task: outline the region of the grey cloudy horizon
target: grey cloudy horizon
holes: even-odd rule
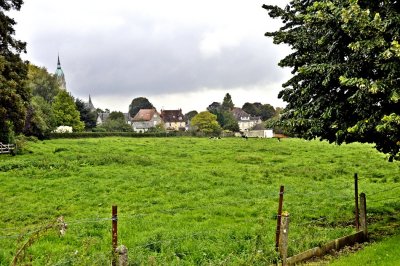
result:
[[[126,112],[132,99],[138,97],[146,97],[159,109],[172,109],[181,108],[186,112],[193,110],[201,111],[214,101],[221,101],[225,93],[230,93],[236,106],[240,106],[245,102],[260,102],[280,106],[285,104],[276,98],[282,83],[289,77],[289,71],[277,67],[278,61],[289,52],[287,48],[272,44],[272,40],[264,36],[265,32],[277,29],[280,22],[269,19],[266,10],[261,8],[262,4],[281,4],[286,1],[257,0],[253,1],[235,0],[205,1],[169,0],[132,1],[116,0],[111,3],[101,0],[57,0],[25,1],[20,12],[13,12],[13,16],[17,22],[16,37],[27,42],[27,54],[22,57],[36,65],[46,67],[50,73],[54,73],[59,53],[63,70],[66,76],[67,88],[75,97],[87,100],[89,93],[96,107]]]

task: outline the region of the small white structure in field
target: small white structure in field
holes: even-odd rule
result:
[[[274,134],[272,129],[266,129],[268,130],[264,130],[264,138],[273,138]]]
[[[267,138],[273,138],[274,136],[273,130],[271,129],[267,129],[269,130],[251,130],[246,132],[245,135],[248,137]]]
[[[61,126],[57,127],[53,132],[56,133],[72,133],[73,131],[72,127],[70,126]]]

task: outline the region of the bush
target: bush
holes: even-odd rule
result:
[[[15,141],[16,149],[14,152],[14,154],[23,154],[30,151],[27,149],[28,143],[29,141],[33,142],[37,142],[38,140],[36,137],[32,136],[27,137],[27,136],[21,134],[16,137],[15,136]]]

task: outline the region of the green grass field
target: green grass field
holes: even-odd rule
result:
[[[367,194],[369,229],[372,238],[377,240],[396,231],[400,223],[400,162],[388,163],[385,156],[375,151],[371,145],[356,144],[337,146],[325,142],[288,139],[279,142],[274,139],[256,139],[226,138],[219,140],[203,138],[106,138],[102,139],[52,140],[29,143],[27,153],[17,156],[1,155],[0,161],[0,265],[9,265],[17,250],[39,229],[62,215],[68,225],[66,236],[60,237],[55,229],[44,233],[25,250],[25,261],[35,265],[108,265],[111,258],[111,205],[118,205],[118,241],[129,248],[130,265],[197,265],[201,264],[244,265],[263,265],[272,263],[277,257],[274,245],[279,186],[285,184],[284,209],[290,213],[289,256],[355,231],[353,213],[354,205],[353,176],[356,171],[360,177],[359,190]]]
[[[333,266],[346,266],[350,265],[355,266],[362,266],[367,265],[371,266],[386,265],[400,265],[400,234],[393,237],[389,238],[377,243],[373,243],[367,246],[362,250],[355,254],[348,256],[344,256],[330,264]]]

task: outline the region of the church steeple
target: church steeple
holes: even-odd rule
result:
[[[57,69],[61,69],[61,65],[59,55],[58,53],[58,58]]]
[[[93,112],[97,110],[96,109],[93,104],[91,98],[90,93],[89,95],[89,100],[87,104],[87,106],[90,110],[91,111]]]
[[[66,90],[66,85],[65,76],[61,67],[60,58],[58,54],[57,67],[55,74],[57,81],[61,89]]]

